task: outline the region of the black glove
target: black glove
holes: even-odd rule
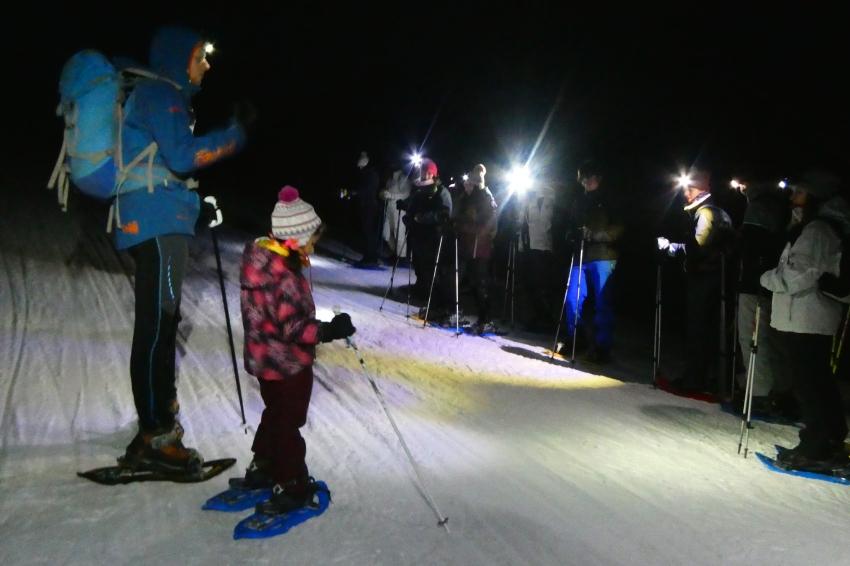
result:
[[[407,208],[407,203],[406,199],[398,199],[396,202],[396,209],[400,211],[406,211],[408,207]]]
[[[321,342],[326,343],[335,340],[349,337],[355,333],[356,329],[352,324],[350,316],[346,313],[337,314],[330,322],[322,322]]]
[[[405,226],[409,228],[413,222],[413,218],[408,214],[407,214],[402,217],[402,222]]]
[[[823,273],[818,280],[818,286],[820,291],[835,297],[843,298],[850,294],[850,289],[846,283],[847,282],[842,282],[840,278],[830,273]]]
[[[257,112],[255,108],[250,102],[243,98],[233,103],[233,121],[241,126],[245,132],[246,136],[250,137],[254,133],[256,128]]]

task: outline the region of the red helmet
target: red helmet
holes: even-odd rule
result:
[[[438,172],[436,164],[432,160],[425,158],[427,159],[423,159],[421,166],[421,170],[433,176],[437,176]]]

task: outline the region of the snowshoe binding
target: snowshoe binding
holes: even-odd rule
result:
[[[269,500],[257,504],[254,514],[240,522],[234,529],[234,539],[249,538],[266,538],[285,533],[293,527],[321,514],[327,509],[331,501],[330,491],[325,483],[308,476],[283,484],[278,484],[273,487]]]
[[[254,507],[259,503],[266,501],[270,498],[275,481],[266,470],[261,460],[259,464],[255,458],[248,467],[244,478],[230,478],[229,483],[229,488],[207,500],[201,509],[228,512],[242,511]]]

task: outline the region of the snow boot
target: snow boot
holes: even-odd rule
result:
[[[268,465],[264,460],[255,458],[251,462],[246,470],[245,476],[242,485],[245,489],[255,490],[260,489],[272,488],[275,484],[274,480],[271,475],[267,470]]]
[[[586,353],[582,356],[581,361],[591,364],[604,364],[610,362],[611,358],[610,351],[610,347],[606,346],[601,346],[594,343],[588,349]]]
[[[439,319],[438,325],[445,328],[467,327],[470,325],[470,321],[464,316],[463,311],[459,311],[459,313],[451,313],[446,315]]]
[[[184,431],[179,422],[175,420],[173,425],[162,427],[153,431],[140,431],[127,447],[125,455],[118,461],[123,465],[138,469],[148,469],[165,473],[180,473],[201,468],[203,464],[203,459],[197,450],[185,447],[182,442]]]
[[[790,469],[805,471],[815,471],[850,465],[850,458],[843,441],[828,442],[825,446],[812,447],[802,443],[791,449],[780,451],[776,459],[778,463]]]
[[[498,330],[497,326],[492,321],[486,322],[477,321],[471,328],[471,332],[479,336],[489,335],[492,334],[496,334]]]
[[[418,316],[421,320],[425,320],[426,314],[427,310],[428,321],[440,321],[445,318],[448,314],[446,310],[442,308],[431,306],[430,309],[428,307],[424,307],[420,308]]]
[[[278,483],[273,486],[270,500],[258,503],[255,509],[256,513],[266,515],[282,515],[306,507],[316,507],[314,496],[321,488],[315,481],[313,477],[305,474],[299,478],[282,484]]]

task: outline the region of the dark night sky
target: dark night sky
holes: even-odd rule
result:
[[[92,2],[76,10],[68,2],[53,11],[24,7],[25,14],[5,21],[4,52],[11,61],[3,96],[8,98],[3,157],[47,168],[60,144],[60,123],[52,114],[58,98],[56,89],[62,62],[78,49],[89,47],[145,59],[150,32],[161,22],[189,23],[209,33],[217,45],[203,89],[195,102],[201,131],[226,121],[234,98],[246,97],[259,108],[259,129],[246,152],[202,175],[207,187],[250,202],[260,194],[264,203],[283,183],[295,184],[323,209],[345,180],[362,148],[383,164],[398,158],[427,138],[424,150],[440,165],[443,175],[457,174],[481,161],[489,166],[491,183],[512,163],[527,157],[555,101],[560,100],[547,134],[532,164],[541,175],[570,182],[578,162],[590,156],[603,160],[620,186],[641,192],[658,190],[668,174],[699,157],[725,183],[731,173],[745,172],[771,178],[796,174],[812,166],[828,166],[845,174],[849,155],[846,74],[847,49],[838,9],[690,9],[672,2],[667,9],[526,1],[507,4],[461,3],[271,3],[220,1],[186,3],[153,1],[115,12],[116,2]]]

